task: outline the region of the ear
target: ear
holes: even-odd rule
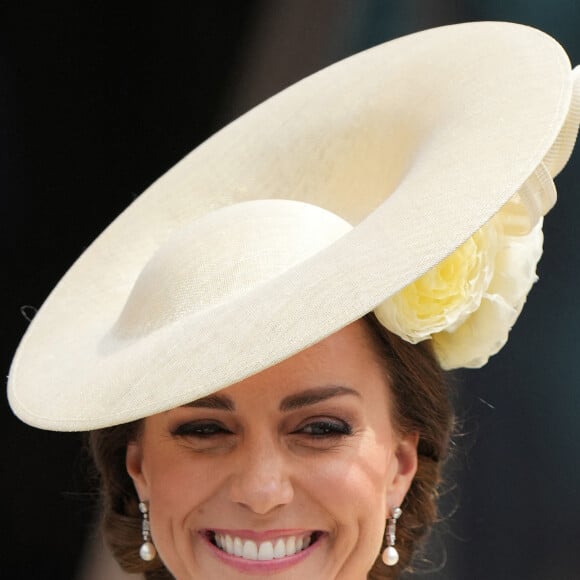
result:
[[[419,439],[419,435],[416,431],[400,436],[394,456],[394,464],[393,475],[390,484],[388,494],[388,501],[386,518],[390,517],[392,508],[401,505],[409,489],[417,471],[418,463],[418,459],[417,448]]]
[[[127,446],[125,462],[127,471],[133,482],[138,495],[141,501],[148,499],[149,495],[149,488],[146,476],[143,467],[143,455],[142,446],[140,440],[131,441]]]

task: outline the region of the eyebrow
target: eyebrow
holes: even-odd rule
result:
[[[334,397],[346,395],[351,395],[361,398],[360,392],[345,386],[338,386],[330,385],[308,389],[296,394],[290,395],[284,398],[281,402],[279,408],[283,412],[287,412],[318,403]],[[214,394],[188,403],[183,407],[202,408],[220,410],[231,412],[235,411],[235,405],[233,400],[228,396],[224,395]]]
[[[235,405],[232,399],[228,396],[214,394],[188,403],[183,407],[204,408],[209,409],[222,410],[231,412],[235,410]]]
[[[324,386],[305,390],[299,393],[285,397],[280,404],[280,411],[286,412],[321,402],[333,397],[345,395],[353,395],[361,399],[360,393],[354,389],[344,386]]]

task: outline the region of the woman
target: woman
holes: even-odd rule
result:
[[[134,489],[149,503],[151,521],[156,523],[155,548],[175,578],[235,578],[242,574],[278,574],[282,577],[358,578],[373,566],[384,540],[385,517],[407,497],[396,544],[401,568],[409,562],[413,545],[426,531],[436,515],[435,499],[440,463],[444,455],[452,417],[440,371],[428,347],[418,349],[385,332],[374,319],[360,320],[295,356],[214,395],[138,422],[93,432],[90,439],[108,494],[105,528],[117,559],[129,570],[140,571],[146,567],[139,553],[141,543],[139,508]],[[378,558],[373,579],[386,577],[385,563]],[[156,557],[149,568],[158,571],[161,561]],[[151,577],[171,578],[163,573]],[[418,433],[422,439],[417,452]]]
[[[395,577],[409,564],[414,548],[435,518],[435,496],[453,419],[440,369],[481,366],[503,345],[533,283],[542,243],[541,222],[555,200],[552,179],[569,159],[578,127],[578,84],[560,47],[538,31],[502,23],[475,23],[423,32],[362,53],[289,88],[217,134],[157,182],[109,227],[62,280],[34,320],[15,357],[8,382],[11,406],[22,419],[44,429],[91,431],[92,448],[103,477],[106,531],[116,556],[132,571],[151,569],[151,577],[202,578],[262,577],[351,579]]]

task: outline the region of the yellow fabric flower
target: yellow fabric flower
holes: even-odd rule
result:
[[[507,341],[508,334],[520,313],[528,293],[536,279],[536,266],[541,256],[543,239],[541,218],[530,231],[521,235],[512,235],[513,205],[508,205],[464,244],[434,268],[375,309],[376,316],[384,326],[408,342],[415,343],[432,338],[435,352],[442,367],[448,369],[461,367],[476,368],[483,366],[491,356],[499,351]]]

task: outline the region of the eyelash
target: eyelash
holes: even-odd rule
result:
[[[335,438],[343,436],[347,436],[352,434],[352,428],[347,422],[340,420],[320,419],[309,422],[298,430],[294,432],[298,434],[302,433],[306,433],[306,429],[310,428],[312,430],[313,427],[320,432],[317,433],[313,432],[307,434],[314,438],[325,438],[323,437]]]
[[[294,435],[299,435],[303,434],[315,439],[332,438],[337,438],[352,435],[353,431],[351,425],[345,421],[336,419],[319,419],[310,421],[291,433]],[[215,422],[190,422],[180,425],[172,431],[173,435],[179,437],[192,437],[202,439],[207,439],[219,436],[232,434],[232,432],[219,423]]]
[[[202,439],[224,434],[231,434],[231,431],[230,431],[220,424],[215,422],[189,422],[180,425],[172,431],[173,436],[190,437],[196,437]]]

